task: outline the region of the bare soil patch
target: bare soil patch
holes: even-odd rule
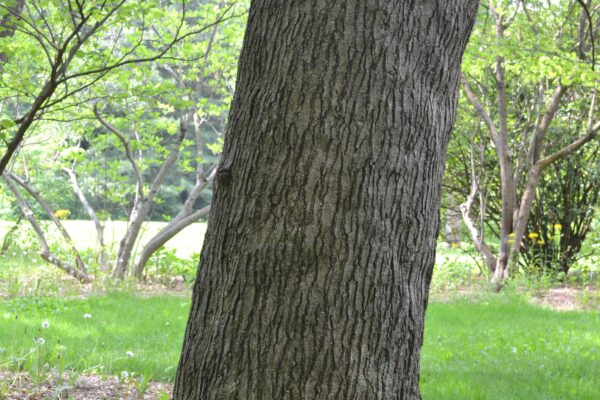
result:
[[[561,287],[549,289],[545,294],[538,296],[532,298],[532,303],[535,304],[545,306],[554,310],[561,311],[588,310],[600,310],[600,292],[591,286],[584,289],[577,289],[569,287]]]
[[[64,375],[59,383],[56,378],[49,378],[41,384],[34,384],[26,373],[16,373],[5,371],[0,371],[0,400],[39,400],[54,399],[95,400],[112,399],[135,400],[156,400],[171,399],[172,385],[158,382],[149,382],[146,388],[134,379],[121,379],[114,377],[104,377],[96,375],[79,375],[73,384],[69,384],[69,377]]]

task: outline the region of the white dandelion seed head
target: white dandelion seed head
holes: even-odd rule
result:
[[[42,337],[41,337],[37,339],[37,343],[41,345],[44,345],[45,343],[45,339]]]
[[[129,375],[127,371],[122,371],[121,374],[121,378],[125,379],[128,378]]]
[[[83,318],[86,319],[90,319],[92,318],[91,314],[86,313],[86,314],[83,315]]]
[[[134,355],[135,354],[131,351],[127,351],[126,353],[127,357],[133,357]]]
[[[45,329],[49,328],[50,325],[48,320],[44,320],[41,324],[41,328]]]

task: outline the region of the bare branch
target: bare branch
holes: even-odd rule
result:
[[[33,187],[20,177],[10,171],[5,171],[5,173],[10,179],[18,184],[28,192],[38,203],[44,210],[49,218],[57,228],[71,249],[71,252],[75,258],[78,269],[84,272],[88,271],[85,264],[81,258],[79,253],[75,246],[71,237],[62,224],[54,214],[54,210],[49,205]]]
[[[531,165],[535,164],[541,155],[543,148],[543,142],[555,115],[559,108],[562,97],[567,92],[567,87],[559,84],[556,89],[540,122],[536,127],[534,136],[533,136],[530,148],[530,155]]]
[[[64,271],[82,282],[91,282],[91,278],[84,272],[79,270],[71,265],[62,261],[57,257],[51,253],[44,233],[41,227],[35,218],[34,214],[10,177],[6,173],[2,173],[2,177],[10,191],[12,192],[15,197],[24,216],[29,222],[37,236],[40,249],[40,256],[49,263],[53,264]]]
[[[94,113],[99,122],[109,131],[115,135],[121,142],[125,150],[126,156],[129,161],[132,168],[134,172],[136,178],[137,192],[139,197],[143,199],[145,197],[144,193],[143,184],[143,177],[136,162],[135,161],[129,143],[124,134],[123,134],[115,127],[103,118],[98,108],[97,102],[94,106]]]
[[[488,112],[484,108],[480,102],[477,96],[471,88],[467,80],[465,75],[461,73],[461,81],[463,85],[464,91],[468,99],[471,103],[488,128],[491,138],[495,143],[498,135],[496,127]]]
[[[597,136],[600,129],[600,120],[593,125],[593,126],[589,128],[586,134],[580,137],[571,143],[560,150],[538,161],[535,166],[541,169],[546,167],[553,162],[578,150],[584,145],[592,140]]]

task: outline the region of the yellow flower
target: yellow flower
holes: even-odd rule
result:
[[[459,248],[460,246],[460,244],[455,242],[452,242],[451,245],[452,248]]]
[[[562,225],[558,223],[556,224],[554,224],[554,229],[558,231],[560,231],[562,229]]]
[[[510,239],[509,238],[508,243],[512,245],[513,243],[514,245],[515,241],[514,239]]]
[[[543,239],[541,239],[537,241],[538,246],[539,245],[543,245],[545,243]]]
[[[517,235],[513,232],[508,235],[509,238],[513,238],[513,240],[516,236]]]
[[[61,210],[57,210],[54,212],[54,216],[59,219],[65,219],[69,217],[71,213],[69,210],[63,209],[59,209]]]
[[[539,236],[539,234],[535,232],[530,232],[528,235],[529,238],[533,240],[537,239]]]

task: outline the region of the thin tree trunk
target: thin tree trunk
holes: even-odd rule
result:
[[[449,247],[460,247],[462,240],[462,217],[460,208],[458,205],[454,196],[450,194],[448,197],[448,201],[445,215],[446,219],[445,222],[444,237],[445,241]]]
[[[109,271],[108,260],[106,254],[106,249],[104,243],[104,228],[97,216],[96,212],[90,204],[80,187],[78,181],[74,168],[74,166],[71,168],[61,168],[69,176],[73,190],[79,199],[84,209],[94,224],[96,231],[97,242],[96,247],[98,254],[101,269],[106,275]]]
[[[210,210],[210,205],[196,212],[172,220],[151,239],[147,242],[140,253],[139,258],[134,268],[134,276],[139,279],[141,278],[145,267],[148,261],[154,253],[171,239],[188,226],[206,216],[207,216]]]
[[[78,269],[84,272],[87,272],[87,268],[80,255],[70,235],[58,218],[54,215],[54,211],[50,206],[32,186],[10,171],[3,172],[13,181],[15,182],[25,189],[38,203],[45,211],[48,217],[57,228],[69,247],[74,258]]]
[[[85,283],[88,283],[92,281],[91,277],[84,271],[82,271],[71,265],[62,261],[51,252],[44,234],[43,230],[37,221],[32,210],[30,209],[25,200],[20,193],[16,185],[7,173],[3,173],[2,176],[7,186],[17,200],[23,214],[32,227],[37,237],[40,248],[40,255],[43,259],[59,268],[71,276]]]
[[[103,118],[97,105],[95,105],[94,112],[96,117],[106,129],[113,133],[121,142],[123,146],[127,157],[132,167],[136,181],[136,193],[133,207],[130,215],[127,232],[120,242],[119,248],[112,274],[113,278],[123,279],[127,273],[135,244],[139,236],[141,228],[147,217],[156,195],[159,191],[167,175],[178,159],[180,149],[185,136],[184,120],[180,118],[180,127],[179,134],[175,143],[171,149],[167,158],[154,178],[149,190],[146,194],[143,189],[144,185],[143,176],[135,159],[128,140],[126,139],[125,135]],[[142,154],[138,152],[138,161],[142,162]]]
[[[0,255],[5,255],[12,243],[14,234],[17,230],[19,227],[22,220],[22,216],[19,216],[17,220],[8,231],[4,236],[2,243],[0,247]]]
[[[213,180],[216,174],[216,166],[208,171],[207,176],[203,176],[199,171],[198,173],[196,183],[194,187],[190,192],[182,208],[178,214],[145,245],[134,268],[134,274],[136,278],[140,279],[146,264],[154,252],[156,251],[168,241],[186,227],[204,217],[211,211],[209,206],[194,212],[193,207],[202,192]]]
[[[0,13],[3,15],[0,19],[0,38],[4,38],[11,37],[14,35],[16,28],[16,23],[19,19],[21,15],[23,8],[24,4],[24,0],[16,0],[9,6],[0,8]],[[0,73],[2,70],[3,65],[7,60],[6,55],[4,52],[0,52]]]
[[[419,399],[419,362],[425,312],[439,226],[440,189],[446,149],[455,115],[460,62],[476,12],[478,0],[432,1],[333,0],[278,1],[254,0],[251,7],[225,146],[215,182],[215,193],[174,390],[174,399]]]

